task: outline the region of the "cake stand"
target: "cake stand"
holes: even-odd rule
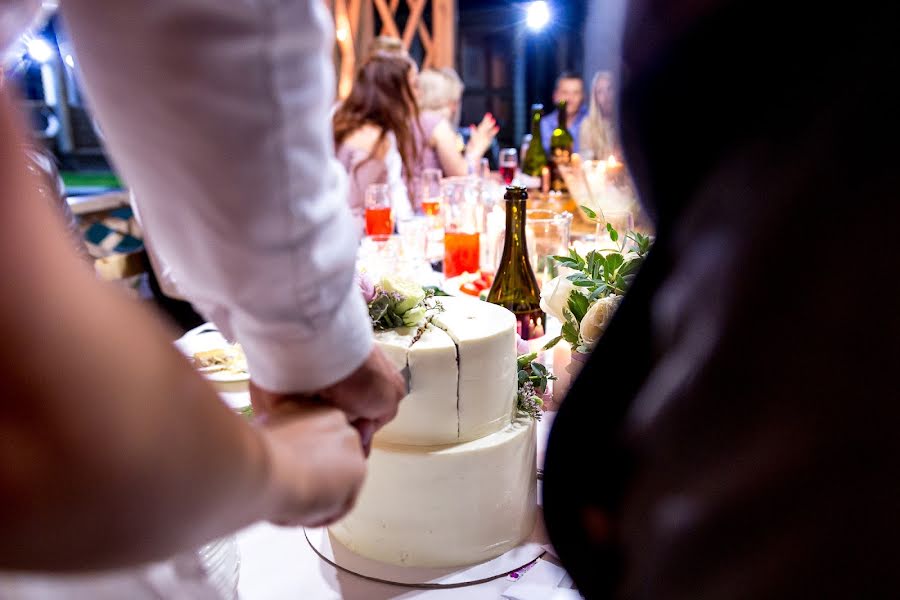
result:
[[[542,518],[539,513],[533,533],[523,542],[500,556],[486,562],[466,566],[443,568],[402,567],[373,560],[354,553],[343,545],[324,528],[305,529],[306,540],[321,560],[336,568],[370,581],[418,589],[449,589],[481,584],[504,576],[527,566],[545,554],[546,537],[542,525]]]

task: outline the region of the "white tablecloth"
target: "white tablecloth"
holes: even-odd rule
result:
[[[528,583],[528,573],[517,582],[507,578],[501,578],[481,585],[443,590],[419,590],[372,582],[338,570],[323,562],[309,546],[301,528],[280,528],[267,524],[259,524],[241,532],[238,537],[241,559],[239,591],[241,600],[273,600],[287,598],[302,598],[306,600],[334,600],[343,598],[348,600],[433,599],[496,600],[504,598],[504,591],[513,592],[520,587],[524,590]],[[548,435],[555,413],[547,413],[538,425],[538,464],[542,464]],[[559,590],[559,598],[578,598],[569,590]],[[556,597],[548,594],[546,588],[541,600]]]

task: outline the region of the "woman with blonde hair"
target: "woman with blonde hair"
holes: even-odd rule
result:
[[[469,167],[475,165],[491,146],[499,130],[492,114],[487,113],[478,126],[470,125],[467,137],[469,141],[464,141],[458,130],[459,126],[461,101],[464,90],[464,84],[456,72],[450,68],[426,69],[421,72],[418,79],[419,97],[419,106],[422,112],[423,131],[432,130],[424,141],[421,154],[424,167],[440,167],[446,175],[463,175],[469,171]]]
[[[621,161],[622,156],[615,124],[613,74],[609,71],[598,71],[592,81],[589,113],[581,125],[580,134],[580,154],[586,159],[604,159],[611,155],[615,156]]]

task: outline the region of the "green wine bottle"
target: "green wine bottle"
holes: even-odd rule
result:
[[[551,173],[551,180],[550,184],[551,190],[559,192],[568,192],[567,186],[560,169],[560,165],[565,166],[569,164],[574,150],[574,140],[567,128],[567,106],[565,101],[561,101],[557,106],[558,125],[552,133],[550,145],[551,153],[550,161]]]
[[[506,227],[504,249],[494,281],[487,297],[487,301],[504,307],[514,313],[517,321],[517,331],[522,339],[527,340],[543,336],[546,328],[546,317],[540,306],[540,289],[529,260],[526,239],[526,209],[528,194],[524,187],[510,186],[505,193],[506,215]]]
[[[543,112],[543,105],[539,104],[535,104],[531,106],[532,116],[531,139],[524,158],[523,165],[523,172],[530,177],[541,178],[543,168],[547,166],[547,155],[542,143],[540,127],[540,123]]]

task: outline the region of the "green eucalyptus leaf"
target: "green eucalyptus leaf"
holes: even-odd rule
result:
[[[606,256],[606,270],[611,277],[614,272],[618,270],[624,263],[624,257],[619,253],[611,253]]]
[[[544,376],[548,373],[546,367],[542,364],[532,360],[531,365],[532,372],[540,376]]]
[[[390,299],[385,295],[380,295],[373,300],[369,305],[369,313],[373,323],[376,323],[382,319],[386,313],[390,305]]]
[[[619,235],[617,231],[613,227],[611,223],[607,223],[606,228],[611,240],[614,242],[618,242]]]
[[[572,348],[576,348],[579,343],[579,332],[577,328],[570,323],[566,322],[568,323],[563,324],[561,332],[563,337],[566,341]]]
[[[619,269],[618,273],[624,276],[630,275],[637,272],[644,260],[640,258],[634,258],[624,262],[624,263]]]
[[[595,211],[594,211],[590,208],[584,205],[579,206],[585,214],[591,219],[593,220],[597,219],[597,215]]]
[[[558,343],[564,339],[564,336],[561,335],[554,338],[542,347],[542,350],[549,350],[555,347]]]
[[[590,306],[590,303],[587,297],[580,293],[573,291],[570,295],[567,304],[567,306],[579,324],[580,324]]]
[[[570,258],[575,261],[578,266],[574,267],[580,270],[584,268],[585,262],[583,258],[577,253],[577,251],[570,247]]]
[[[594,290],[588,298],[589,302],[592,303],[600,298],[604,297],[609,295],[609,287],[605,284],[601,284]]]
[[[530,353],[528,354],[522,355],[517,358],[517,368],[520,370],[524,370],[531,362],[537,358],[537,353]]]

